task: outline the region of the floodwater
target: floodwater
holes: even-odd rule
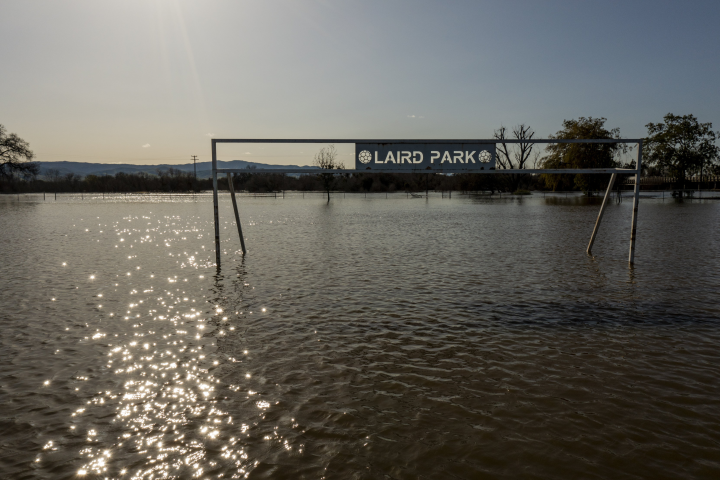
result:
[[[295,196],[239,199],[249,254],[242,258],[228,197],[221,201],[222,270],[215,270],[211,200],[206,196],[132,196],[68,198],[0,198],[0,477],[49,479],[270,478],[274,479],[589,478],[720,478],[720,201],[641,200],[635,268],[627,268],[631,201],[609,205],[591,258],[584,253],[600,203],[572,196],[488,199],[462,196],[409,199],[403,194],[323,198]]]

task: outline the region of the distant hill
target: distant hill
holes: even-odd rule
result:
[[[93,175],[113,175],[117,173],[135,173],[144,172],[150,174],[157,174],[158,170],[167,170],[171,168],[192,173],[193,169],[193,163],[172,165],[168,164],[150,165],[122,164],[108,164],[61,161],[59,162],[38,162],[40,167],[40,174],[45,175],[48,169],[58,170],[61,175],[72,173],[82,176]],[[241,160],[233,160],[231,161],[218,161],[218,168],[253,169],[306,168],[311,170],[317,167],[309,166],[283,165],[271,165]],[[208,178],[212,176],[212,167],[211,162],[197,162],[197,178]]]

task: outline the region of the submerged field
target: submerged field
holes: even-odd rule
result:
[[[319,196],[239,199],[248,255],[242,258],[229,199],[221,198],[222,270],[215,269],[211,198],[204,196],[163,196],[67,197],[57,202],[0,197],[0,404],[0,477],[7,478],[258,478],[717,478],[720,474],[720,251],[720,202],[645,199],[640,203],[636,267],[627,268],[631,202],[609,205],[591,258],[584,253],[601,200],[568,196],[409,198],[404,194],[338,195],[328,203]]]

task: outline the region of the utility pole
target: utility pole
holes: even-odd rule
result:
[[[194,174],[195,180],[197,180],[196,165],[197,156],[196,155],[192,155],[194,167]]]

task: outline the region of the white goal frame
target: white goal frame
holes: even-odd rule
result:
[[[221,262],[218,199],[218,174],[226,173],[228,177],[230,192],[243,255],[246,251],[231,174],[237,173],[314,174],[328,173],[335,174],[360,173],[459,173],[455,171],[443,172],[442,168],[432,171],[408,168],[386,169],[379,171],[372,171],[351,169],[289,168],[255,169],[217,169],[217,145],[225,143],[280,143],[347,144],[370,143],[417,144],[423,143],[442,144],[480,143],[493,144],[596,144],[638,144],[636,169],[607,168],[587,169],[497,169],[466,173],[483,174],[612,174],[586,252],[591,256],[591,250],[601,222],[607,202],[618,174],[635,174],[629,255],[628,260],[630,266],[634,264],[636,234],[639,198],[643,139],[501,139],[426,140],[350,139],[211,139],[214,219],[216,264],[219,269]]]

